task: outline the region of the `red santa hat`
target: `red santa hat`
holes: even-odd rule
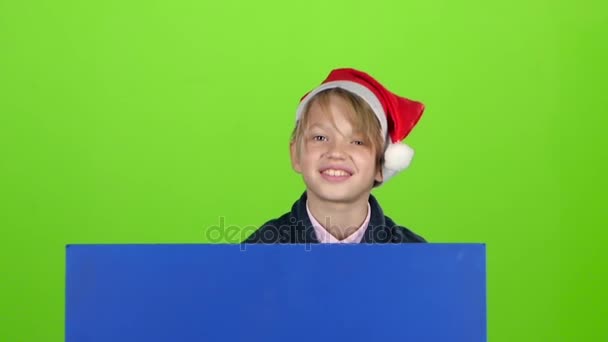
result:
[[[401,171],[407,168],[410,164],[414,154],[413,149],[402,142],[408,135],[421,117],[425,108],[422,103],[398,96],[388,90],[368,74],[351,68],[334,69],[322,84],[305,95],[301,100],[296,113],[296,122],[300,119],[310,100],[320,92],[332,88],[341,88],[361,97],[371,108],[380,122],[383,138],[388,144],[384,153],[383,176],[385,182]]]

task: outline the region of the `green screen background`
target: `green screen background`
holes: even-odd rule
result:
[[[607,11],[603,1],[387,1],[163,1],[42,1],[0,3],[0,341],[62,341],[64,334],[64,246],[68,243],[169,243],[238,242],[240,235],[210,237],[204,233],[212,226],[254,227],[287,211],[303,190],[302,182],[289,166],[288,142],[299,97],[322,81],[331,68],[349,66],[368,71],[395,92],[426,103],[426,113],[407,141],[417,152],[411,168],[374,192],[388,215],[433,242],[486,242],[488,256],[488,325],[490,341],[608,341],[607,168],[606,109]]]

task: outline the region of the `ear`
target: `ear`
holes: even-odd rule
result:
[[[301,173],[302,171],[300,163],[300,158],[299,153],[296,142],[292,141],[291,143],[290,141],[290,155],[292,167],[297,173]]]
[[[377,168],[377,172],[375,176],[375,181],[381,183],[383,182],[383,168],[380,164]]]

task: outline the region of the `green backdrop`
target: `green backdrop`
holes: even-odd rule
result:
[[[603,1],[430,1],[426,0],[312,1],[81,1],[65,0],[25,2],[2,0],[0,6],[0,341],[62,341],[64,333],[64,246],[68,243],[158,243],[237,242],[240,235],[209,237],[209,227],[254,227],[287,211],[304,188],[299,176],[291,171],[288,156],[288,140],[298,99],[336,67],[350,66],[368,71],[394,91],[427,104],[425,115],[407,141],[417,152],[411,168],[374,192],[389,216],[433,242],[486,242],[488,255],[488,324],[490,341],[608,341],[607,168],[606,110],[607,12]]]

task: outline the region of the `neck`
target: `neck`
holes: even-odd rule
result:
[[[338,239],[341,240],[353,234],[363,223],[368,213],[368,196],[353,202],[340,202],[326,201],[309,194],[308,199],[308,206],[311,213],[318,222],[332,235]]]

